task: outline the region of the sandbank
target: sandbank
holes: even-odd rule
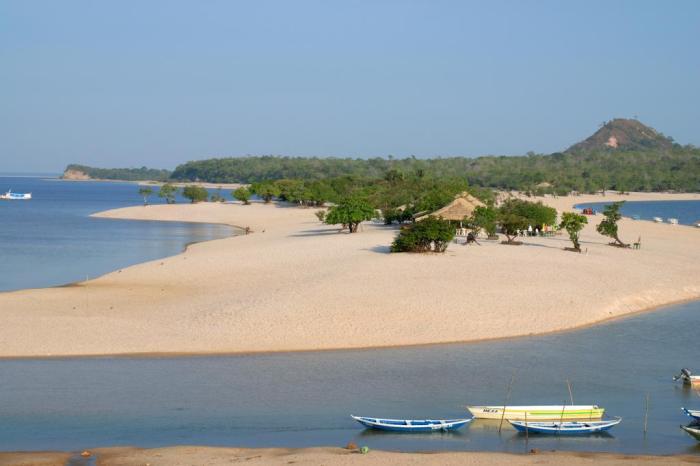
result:
[[[498,465],[507,464],[515,466],[538,465],[558,465],[583,466],[601,464],[612,466],[630,466],[634,465],[667,466],[683,464],[700,464],[700,458],[693,456],[647,456],[595,453],[555,452],[543,452],[535,454],[515,454],[480,452],[399,453],[373,450],[366,454],[362,454],[338,448],[277,449],[251,449],[190,446],[178,446],[153,449],[141,449],[125,447],[96,449],[90,452],[95,456],[97,466],[184,466],[199,465],[220,466],[241,463],[248,465],[310,465],[342,466],[365,465],[423,465],[427,466]],[[11,466],[39,465],[44,466],[61,466],[65,464],[66,453],[56,453],[52,463],[50,453],[0,453],[0,465]]]
[[[181,254],[129,267],[73,286],[0,293],[0,357],[266,352],[418,345],[512,337],[571,329],[685,300],[700,299],[700,228],[622,219],[619,233],[628,243],[642,238],[641,250],[610,248],[607,239],[594,232],[601,215],[592,218],[582,234],[582,255],[562,250],[571,244],[565,236],[524,239],[526,245],[515,247],[482,240],[479,247],[452,243],[444,255],[389,254],[389,246],[398,229],[367,222],[356,235],[339,232],[339,227],[323,225],[314,216],[315,210],[275,204],[204,203],[129,207],[99,213],[99,217],[110,218],[223,223],[252,229],[252,234],[194,244]],[[547,198],[542,199],[562,212],[579,203],[615,200],[665,200],[700,199],[700,194],[636,194]]]

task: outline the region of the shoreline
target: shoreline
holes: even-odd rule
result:
[[[364,232],[352,235],[337,234],[337,227],[322,226],[313,217],[313,209],[257,203],[250,206],[205,203],[130,207],[92,214],[104,218],[224,224],[231,227],[250,226],[254,234],[244,236],[194,243],[177,255],[128,267],[71,287],[12,291],[0,294],[0,308],[8,300],[14,312],[8,330],[0,330],[0,340],[15,343],[15,349],[0,352],[0,359],[103,357],[167,357],[264,354],[287,352],[330,351],[463,344],[573,331],[700,298],[700,287],[687,276],[700,273],[692,254],[700,243],[700,237],[693,227],[682,229],[671,225],[623,220],[623,235],[634,226],[653,234],[653,256],[647,260],[642,253],[607,248],[601,236],[582,235],[583,245],[592,252],[575,256],[560,250],[567,238],[528,238],[525,246],[505,250],[494,245],[474,249],[452,244],[444,256],[390,255],[384,253],[396,229],[367,224]],[[461,322],[461,333],[445,325],[443,315],[413,318],[408,336],[388,329],[400,325],[415,312],[428,312],[437,302],[415,291],[424,282],[438,294],[463,281],[453,277],[462,263],[471,265],[476,260],[503,279],[524,282],[503,288],[502,280],[481,280],[481,287],[457,287],[455,298],[440,297],[452,319],[471,316],[482,330]],[[67,338],[49,334],[45,320],[51,320],[80,337],[93,328],[85,325],[83,316],[99,317],[104,323],[118,321],[122,332],[101,332],[110,342],[109,346],[96,341],[66,349]],[[519,310],[503,304],[504,296],[495,302],[488,294],[507,292],[527,305],[532,287],[556,300],[567,299],[587,314],[563,308],[555,302],[539,313],[529,305],[532,319],[518,318]],[[648,272],[636,274],[657,288],[641,290],[633,279],[627,285],[641,292],[610,291],[595,274],[607,274],[610,279],[639,265],[635,259],[645,260]],[[501,270],[511,262],[540,268],[542,260],[550,261],[552,270],[562,266],[567,278],[543,268],[557,286],[532,274],[520,277]],[[564,212],[575,204],[615,200],[616,195],[557,198],[538,198]],[[337,301],[361,283],[378,290],[367,297],[351,298],[358,302],[353,309],[338,308]],[[699,194],[635,194],[620,196],[627,200],[663,200],[700,199]],[[51,341],[43,349],[16,339],[29,334],[38,324]],[[607,296],[586,298],[574,291],[582,278]],[[193,284],[178,261],[195,259],[187,265],[208,279]],[[368,338],[355,323],[373,319],[381,328]],[[516,327],[517,331],[484,332],[484,320]],[[499,308],[495,316],[474,305],[465,310],[460,298]],[[324,342],[308,345],[306,324],[313,326],[313,336],[332,333]],[[140,304],[159,308],[155,316],[134,315]],[[167,334],[155,343],[143,344],[140,337],[154,332]],[[676,274],[666,278],[666,286],[658,288],[660,266]],[[178,281],[157,278],[159,266],[166,266]],[[429,323],[447,330],[409,335]],[[56,300],[63,305],[57,316],[42,305]],[[273,325],[274,335],[267,338],[253,327]],[[389,301],[373,302],[391,293],[404,301],[398,304]],[[210,280],[219,281],[224,275],[234,286],[211,286]],[[377,316],[373,310],[393,306],[387,317]],[[90,288],[89,309],[74,304],[85,299]],[[116,304],[127,310],[125,315],[111,312]],[[570,267],[571,260],[580,261],[583,271]],[[208,344],[204,335],[217,337],[217,344]],[[172,326],[171,310],[182,324]],[[284,323],[275,326],[281,307]],[[251,315],[262,303],[263,315]],[[383,279],[389,289],[372,284]],[[336,268],[332,259],[351,268]],[[138,335],[132,335],[134,326],[143,327]],[[121,299],[130,292],[135,299]],[[569,289],[563,295],[557,287]],[[242,335],[245,344],[235,342]],[[309,300],[308,294],[322,298]],[[245,277],[250,272],[257,280]],[[269,296],[271,281],[274,292]]]
[[[690,454],[665,456],[565,451],[533,451],[529,453],[515,453],[472,451],[410,452],[397,452],[381,450],[371,450],[366,454],[335,447],[289,448],[245,448],[183,445],[148,449],[129,447],[98,448],[89,451],[97,466],[141,466],[145,464],[153,466],[188,466],[194,464],[206,464],[212,466],[227,465],[237,461],[252,465],[283,465],[294,464],[335,466],[380,464],[389,466],[408,465],[493,465],[508,464],[516,466],[525,465],[554,465],[565,464],[576,466],[602,464],[618,466],[636,465],[667,466],[682,464],[700,464],[700,457]],[[7,466],[63,466],[72,458],[80,455],[64,452],[0,452],[0,464]]]

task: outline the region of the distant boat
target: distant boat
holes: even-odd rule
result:
[[[622,418],[617,418],[613,420],[586,422],[530,422],[509,420],[510,424],[517,430],[521,432],[540,434],[563,435],[583,435],[607,431],[621,422]]]
[[[700,228],[700,220],[699,220],[695,222],[694,225],[699,228]]]
[[[475,418],[488,419],[525,420],[531,421],[542,420],[601,419],[605,410],[595,405],[542,405],[538,406],[505,406],[505,415],[503,414],[504,406],[468,406],[467,408]]]
[[[686,368],[682,368],[680,373],[672,378],[675,381],[682,380],[684,384],[700,384],[700,376],[696,375],[692,375],[691,371]]]
[[[690,410],[686,408],[681,408],[684,413],[695,420],[696,421],[700,421],[700,410]]]
[[[30,193],[14,193],[10,191],[12,190],[8,190],[5,194],[0,194],[0,199],[5,200],[28,200],[32,198],[32,194]]]
[[[668,222],[671,224],[676,225],[678,224],[678,219],[676,218],[668,218]]]
[[[631,218],[634,220],[639,220],[642,218],[639,215],[635,214],[634,216],[633,214]]]
[[[653,217],[654,222],[659,223],[663,223],[663,219],[660,217]]]
[[[697,440],[700,441],[700,427],[694,426],[680,426],[681,428],[691,436]]]
[[[423,432],[446,431],[455,430],[460,428],[473,420],[471,419],[431,420],[408,420],[371,418],[351,415],[352,418],[366,427],[381,430],[389,431],[412,432]]]

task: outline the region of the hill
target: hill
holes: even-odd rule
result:
[[[607,122],[590,137],[569,147],[565,152],[575,152],[601,150],[621,151],[650,150],[667,151],[673,147],[673,140],[652,128],[643,124],[635,119],[616,118]]]
[[[136,168],[98,168],[75,164],[69,164],[66,168],[61,178],[69,180],[112,180],[135,181],[144,181],[148,180],[159,181],[164,181],[170,178],[170,171],[162,169],[151,169],[146,167]]]

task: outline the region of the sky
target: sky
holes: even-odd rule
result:
[[[589,0],[581,1],[312,0],[186,1],[0,0],[0,172],[62,171],[69,162],[102,167],[144,166],[170,169],[186,161],[212,157],[256,155],[367,157],[516,155],[528,152],[548,153],[561,150],[595,132],[601,122],[617,117],[635,117],[683,144],[700,144],[700,1]]]

